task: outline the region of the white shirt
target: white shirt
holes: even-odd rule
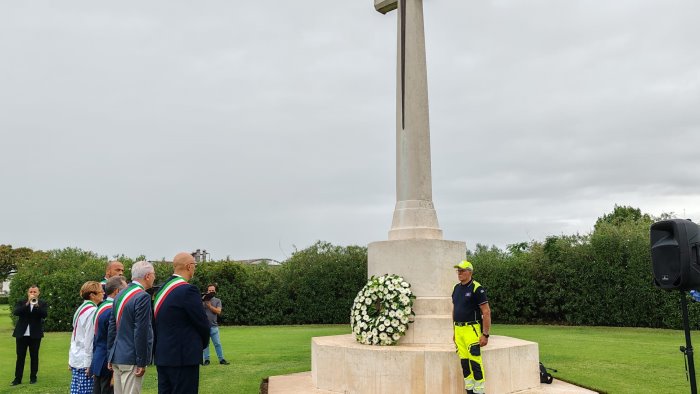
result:
[[[69,365],[74,368],[81,369],[90,367],[92,360],[94,333],[94,323],[93,319],[97,309],[96,307],[92,307],[77,318],[74,328],[74,332],[71,333],[71,340],[69,354]]]
[[[30,326],[28,323],[27,327],[26,332],[25,330],[24,336],[30,336]],[[33,311],[34,305],[30,303],[30,312]]]

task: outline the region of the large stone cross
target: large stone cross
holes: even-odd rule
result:
[[[398,8],[396,127],[396,204],[388,240],[415,239],[442,239],[442,230],[440,230],[432,199],[430,141],[427,78],[422,0],[374,0],[376,10],[384,14]]]

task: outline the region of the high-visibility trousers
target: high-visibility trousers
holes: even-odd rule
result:
[[[481,334],[481,327],[479,323],[461,326],[454,326],[455,341],[463,372],[465,385],[465,389],[471,390],[475,393],[485,393],[485,375],[479,342],[479,338]]]

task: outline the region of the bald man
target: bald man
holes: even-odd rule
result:
[[[105,271],[105,275],[101,282],[100,282],[102,286],[103,290],[107,295],[106,288],[106,284],[108,280],[112,277],[117,276],[124,276],[124,265],[119,261],[115,260],[113,261],[109,261],[106,266]]]
[[[155,361],[158,373],[158,394],[198,393],[199,379],[199,368],[203,350],[208,343],[209,339],[210,326],[203,307],[198,289],[187,282],[193,277],[197,263],[190,253],[183,252],[176,255],[173,260],[174,274],[168,279],[157,293],[154,301]]]

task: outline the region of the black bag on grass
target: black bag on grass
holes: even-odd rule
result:
[[[550,370],[554,372],[557,372],[557,370],[550,368],[546,368],[540,361],[539,365],[540,377],[540,382],[542,383],[551,384],[553,381],[553,376],[546,370]]]

